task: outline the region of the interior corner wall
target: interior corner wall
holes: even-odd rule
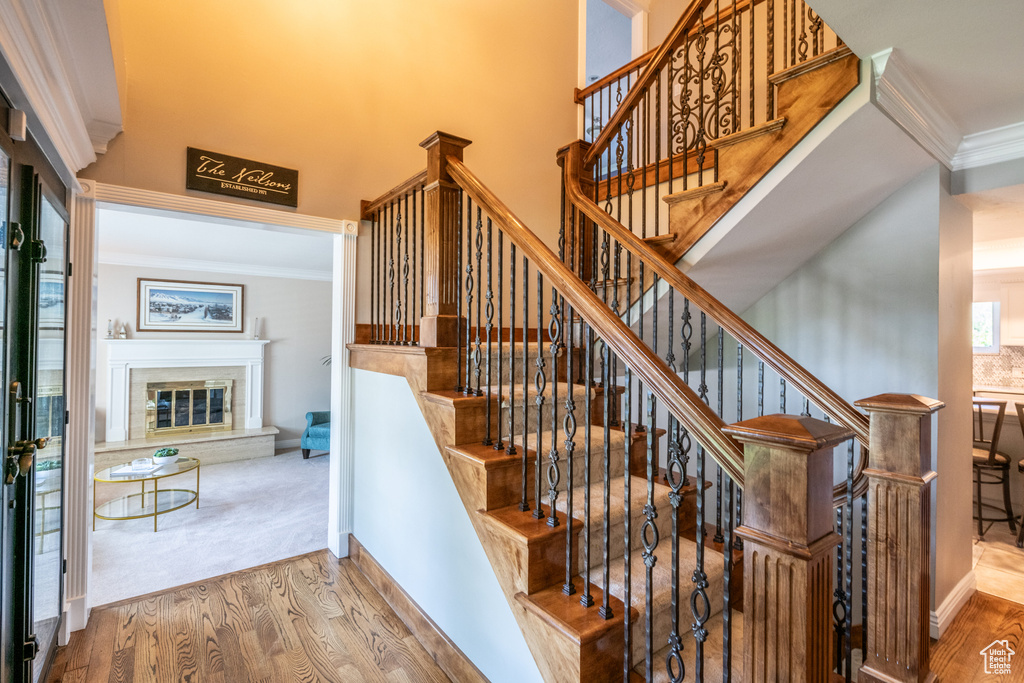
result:
[[[425,421],[405,378],[353,369],[355,465],[354,488],[355,501],[353,535],[481,671],[493,683],[539,681],[541,677]]]
[[[962,474],[969,451],[963,441],[963,429],[971,430],[969,413],[965,424],[959,402],[970,396],[970,351],[968,336],[946,329],[966,322],[966,318],[970,291],[969,260],[965,262],[963,216],[948,205],[940,167],[936,163],[898,190],[745,312],[745,319],[849,402],[886,392],[911,393],[940,399],[953,409],[941,412],[933,427],[933,464],[939,476],[932,493],[939,492],[942,513],[933,514],[934,534],[941,539],[933,548],[933,610],[971,569],[970,532],[971,476]],[[963,367],[942,369],[946,362],[961,363]]]
[[[105,440],[107,396],[107,347],[103,340],[106,336],[108,320],[113,320],[117,326],[126,322],[133,339],[250,339],[254,317],[260,317],[261,338],[271,340],[265,347],[264,370],[264,425],[277,427],[280,431],[276,441],[297,441],[306,425],[305,412],[317,410],[329,410],[331,369],[322,365],[322,358],[331,353],[331,282],[203,272],[113,265],[100,263],[98,269],[96,328],[97,339],[96,438],[98,442]],[[244,333],[151,332],[135,331],[138,277],[161,279],[240,284],[244,285]]]

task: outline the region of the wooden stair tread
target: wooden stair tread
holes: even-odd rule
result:
[[[518,592],[514,598],[526,609],[556,628],[574,642],[581,645],[594,641],[610,630],[621,625],[623,620],[624,608],[622,601],[613,596],[609,596],[609,605],[613,614],[612,619],[604,620],[599,613],[599,606],[603,600],[604,595],[600,588],[592,585],[590,591],[595,603],[592,607],[585,607],[580,604],[580,592],[565,596],[560,585],[555,585],[530,595]]]
[[[448,447],[448,451],[452,454],[469,460],[486,469],[509,466],[511,464],[521,463],[522,456],[521,452],[510,454],[506,453],[505,448],[495,449],[493,445],[487,445],[480,443],[474,443]],[[532,454],[528,454],[528,460],[532,460]]]
[[[428,402],[449,406],[455,408],[481,406],[485,405],[487,398],[484,396],[473,396],[467,395],[460,391],[453,390],[441,390],[425,391],[420,394],[422,399]]]
[[[718,193],[723,192],[727,186],[727,181],[723,180],[717,182],[697,187],[684,190],[663,196],[662,200],[670,206],[678,204],[684,201],[691,201],[701,199],[707,196]]]
[[[556,512],[556,517],[559,521],[559,525],[554,527],[548,526],[546,521],[547,515],[547,507],[545,506],[545,517],[540,519],[535,518],[530,511],[522,512],[516,504],[495,510],[478,513],[495,524],[492,527],[510,538],[518,539],[530,544],[546,540],[554,536],[566,536],[564,513]]]

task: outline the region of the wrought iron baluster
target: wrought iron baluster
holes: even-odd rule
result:
[[[401,285],[399,280],[398,263],[393,260],[392,275],[393,308],[392,317],[392,325],[394,332],[393,342],[398,345],[404,345],[405,341],[404,329],[402,329],[402,321],[403,303]],[[402,256],[403,236],[403,216],[401,206],[401,197],[396,201],[398,209],[395,226],[394,258],[400,261]]]
[[[535,466],[535,508],[532,515],[539,520],[544,518],[541,489],[542,485],[541,456],[543,445],[542,437],[543,423],[543,405],[545,401],[546,377],[544,369],[545,365],[543,354],[541,333],[545,328],[543,321],[543,276],[538,266],[537,271],[537,334],[538,351],[535,364],[536,370],[534,379],[536,414],[536,440],[534,452]]]
[[[483,254],[483,226],[481,209],[478,205],[476,216],[476,235],[475,239],[476,249],[476,270],[478,274],[476,284],[477,288],[476,295],[477,304],[476,317],[477,322],[474,342],[475,346],[473,353],[474,369],[474,375],[476,382],[476,388],[473,395],[479,396],[484,395],[481,388],[482,360],[482,349],[481,328],[483,324],[483,294],[482,290],[483,280],[482,258]]]
[[[485,310],[486,320],[486,383],[487,389],[484,395],[487,399],[485,405],[486,423],[484,445],[492,445],[491,433],[492,413],[491,409],[492,401],[491,383],[492,371],[492,336],[494,309],[493,298],[492,271],[492,239],[493,229],[492,220],[488,216],[487,223],[487,236],[486,240],[487,252],[487,287],[485,296],[486,302]],[[480,388],[479,369],[478,364],[478,393]]]
[[[394,266],[393,257],[393,250],[394,214],[392,204],[387,205],[388,225],[386,239],[387,246],[386,251],[387,274],[388,290],[389,294],[385,301],[385,306],[382,312],[382,322],[385,322],[385,329],[386,333],[385,340],[385,344],[393,344],[391,320],[391,310],[394,302],[393,295]]]
[[[867,564],[868,544],[868,500],[870,493],[866,492],[861,499],[861,600],[862,652],[866,652],[866,636],[869,624],[868,601],[868,568]]]
[[[405,213],[406,217],[405,228],[403,266],[402,272],[403,276],[403,293],[401,299],[404,303],[404,318],[399,322],[402,326],[401,340],[404,345],[411,345],[411,332],[408,325],[410,304],[409,299],[409,282],[410,274],[409,251],[409,225],[410,221],[409,206],[409,194],[404,195],[405,205]]]
[[[766,90],[766,122],[774,119],[774,88],[771,84],[771,77],[775,72],[774,64],[775,58],[774,54],[775,50],[774,38],[775,20],[774,16],[775,10],[775,0],[766,0],[767,10],[767,41],[766,64],[766,83],[768,84]]]
[[[737,342],[737,405],[736,422],[743,421],[743,354],[744,348],[742,343]],[[741,524],[742,496],[742,490],[737,486],[733,489],[734,513],[734,528]],[[733,534],[734,539],[732,546],[736,551],[741,551],[743,547],[742,539],[737,535]]]
[[[516,308],[516,244],[510,240],[510,254],[509,301],[510,321],[508,331],[508,335],[510,351],[509,356],[509,394],[507,416],[507,426],[508,436],[506,454],[511,455],[517,454],[514,438],[515,382],[516,332],[516,322],[515,318]],[[524,487],[527,474],[525,456],[526,450],[524,442],[523,449],[523,471]],[[524,350],[526,347],[526,341],[524,337]]]
[[[464,193],[460,187],[459,192],[458,209],[455,213],[457,224],[457,250],[458,258],[456,269],[458,280],[456,288],[457,310],[456,323],[457,321],[456,333],[457,345],[456,382],[455,392],[463,392],[462,377],[462,344],[461,327],[463,319],[463,270],[462,266],[463,260],[463,225],[461,208],[464,202]],[[425,242],[422,249],[425,251]],[[423,275],[421,268],[421,276]],[[421,281],[421,289],[423,284]]]
[[[529,263],[524,252],[522,260],[523,293],[522,298],[523,312],[522,391],[523,395],[522,406],[522,496],[520,504],[520,510],[525,512],[530,510],[528,490],[528,460],[527,437],[529,429],[528,412],[528,383],[529,323]],[[514,402],[509,411],[514,411]],[[535,446],[534,451],[535,458],[537,449]]]
[[[496,384],[497,388],[497,404],[498,408],[497,431],[497,438],[494,446],[494,450],[502,450],[505,446],[503,439],[503,422],[501,418],[501,408],[503,400],[504,347],[502,338],[503,322],[504,255],[503,231],[499,229],[498,234],[498,293],[497,302],[498,324],[496,339],[498,348],[498,375]],[[511,440],[511,430],[508,438]]]
[[[592,407],[594,356],[593,350],[594,336],[589,324],[583,322],[583,334],[585,345],[585,365],[584,380],[585,384],[584,433],[585,445],[583,466],[584,470],[584,494],[582,559],[583,571],[583,593],[580,599],[580,604],[589,608],[595,604],[590,589],[590,573],[591,555],[590,551],[591,525],[590,511],[591,507],[591,459],[593,451],[592,434]]]
[[[425,241],[425,186],[420,186],[420,241],[421,245],[420,254],[420,306],[421,316],[425,311]],[[461,211],[456,209],[456,215],[458,223],[460,248],[460,265],[461,263],[461,242],[462,238]],[[461,201],[462,189],[460,188],[460,199],[458,204],[461,208]],[[457,324],[456,336],[459,338],[458,322]],[[420,336],[417,332],[417,344]],[[461,296],[461,289],[457,295]],[[461,270],[458,275],[461,277]]]
[[[657,511],[654,499],[654,483],[656,475],[655,447],[656,431],[656,399],[652,392],[647,393],[647,423],[646,428],[647,438],[646,479],[647,497],[643,512],[645,519],[641,528],[641,539],[644,549],[642,555],[646,567],[645,586],[646,626],[647,636],[645,660],[645,668],[647,680],[653,680],[654,626],[653,620],[654,568],[657,562],[656,550],[659,542],[659,533],[656,525]]]
[[[602,585],[603,596],[599,614],[605,620],[612,618],[613,614],[610,604],[610,563],[611,559],[610,550],[610,486],[611,482],[610,465],[611,454],[610,449],[610,427],[609,423],[610,403],[609,379],[608,374],[610,367],[609,348],[607,342],[602,339],[601,347],[602,359],[603,413],[603,455],[602,459],[603,469],[603,507],[602,544],[603,552]]]
[[[671,523],[671,564],[670,568],[671,578],[671,606],[670,610],[671,630],[668,641],[670,649],[666,656],[666,671],[672,683],[681,683],[685,675],[685,667],[682,656],[683,646],[679,628],[679,529],[678,520],[683,499],[683,491],[685,475],[685,466],[682,460],[682,445],[679,439],[679,424],[672,413],[669,413],[669,432],[676,435],[670,439],[668,449],[668,458],[665,477],[670,488],[669,501],[672,508]]]
[[[844,591],[843,568],[843,543],[836,545],[836,565],[835,586],[833,593],[832,613],[834,622],[833,627],[835,635],[834,640],[832,669],[841,672],[845,651],[844,645],[847,635],[845,630],[847,621],[848,600]],[[835,527],[840,538],[844,538],[844,533],[842,507],[835,509]]]
[[[703,446],[698,446],[697,459],[696,526],[696,565],[691,580],[695,587],[691,594],[690,603],[693,619],[692,630],[695,640],[695,680],[702,683],[704,679],[704,645],[708,635],[705,625],[710,617],[710,604],[706,591],[709,584],[704,568],[705,556],[705,536],[704,532],[705,518],[704,504],[705,472],[705,454]]]
[[[780,377],[780,384],[779,407],[780,413],[786,414],[786,401],[787,395],[786,388],[786,382],[784,378]]]
[[[563,587],[563,595],[573,595],[576,591],[572,576],[573,540],[573,503],[575,438],[577,427],[575,412],[575,408],[573,380],[574,360],[573,345],[573,336],[570,331],[568,344],[564,345],[567,351],[566,356],[566,396],[565,407],[566,413],[563,419],[564,444],[566,463],[566,578]],[[570,305],[568,315],[571,326],[573,310]],[[561,313],[564,323],[564,309]],[[565,303],[564,298],[562,304],[563,310]]]
[[[764,374],[765,366],[763,361],[758,361],[758,415],[759,417],[764,415]]]
[[[733,555],[733,539],[734,519],[732,514],[735,491],[734,483],[727,473],[725,479],[726,498],[725,502],[726,510],[723,551],[724,555],[723,586],[723,683],[731,682],[732,664],[731,648],[732,640],[732,613],[731,590]]]
[[[848,446],[846,479],[847,483],[847,491],[845,507],[845,533],[843,541],[844,556],[843,587],[847,602],[845,630],[847,635],[844,652],[845,662],[844,676],[847,683],[851,683],[853,675],[852,666],[852,619],[853,615],[852,594],[853,568],[852,564],[853,544],[854,463],[855,441],[851,439]]]
[[[466,298],[466,315],[467,319],[466,332],[466,361],[464,394],[473,395],[471,376],[472,348],[471,342],[473,291],[475,286],[471,253],[472,219],[472,199],[467,196],[466,235],[466,276],[465,280]],[[479,326],[479,319],[477,325]]]
[[[417,346],[419,341],[417,321],[417,292],[416,249],[417,239],[416,230],[417,226],[416,221],[416,192],[414,188],[412,192],[412,228],[411,232],[412,236],[411,240],[412,260],[412,296],[410,299],[410,304],[412,309],[410,333],[410,343]],[[456,212],[457,215],[462,212]],[[458,267],[455,272],[458,273]]]
[[[559,401],[558,392],[559,385],[558,378],[558,359],[561,348],[561,319],[559,295],[556,289],[552,286],[551,293],[550,317],[548,326],[549,346],[551,361],[551,441],[549,453],[549,459],[546,476],[548,484],[549,514],[547,521],[548,526],[554,527],[559,524],[556,513],[556,506],[560,476],[559,467],[559,454],[556,437],[558,426],[558,405]]]
[[[717,335],[717,355],[718,361],[717,376],[717,414],[722,418],[724,410],[724,329],[719,325]],[[716,463],[716,498],[714,543],[719,544],[725,543],[722,528],[723,482],[721,466]]]
[[[755,112],[755,81],[754,77],[755,69],[756,39],[757,33],[756,22],[755,18],[756,14],[754,6],[750,6],[750,13],[748,41],[749,45],[748,51],[749,57],[748,85],[749,93],[749,126],[752,127],[756,125]]]
[[[378,286],[376,278],[376,238],[379,225],[379,221],[380,215],[378,210],[376,217],[371,221],[370,238],[370,250],[371,254],[370,267],[370,277],[371,281],[370,296],[371,321],[370,332],[370,343],[377,343],[376,328],[376,291]]]
[[[623,475],[624,507],[624,526],[623,585],[624,595],[623,599],[624,641],[624,660],[623,677],[624,683],[629,683],[632,666],[632,641],[631,588],[632,584],[631,573],[631,455],[631,402],[632,372],[629,366],[624,363],[625,385],[623,435],[624,433],[624,471]]]
[[[689,384],[690,356],[692,346],[691,341],[693,330],[691,320],[691,314],[689,310],[689,301],[685,296],[682,317],[682,325],[680,331],[682,349],[682,372],[687,384]],[[687,471],[689,462],[690,440],[687,428],[683,428],[680,437],[680,447],[682,451],[683,486],[690,486],[690,481]]]

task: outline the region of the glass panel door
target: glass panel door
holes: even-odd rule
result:
[[[51,649],[56,646],[57,629],[61,613],[61,591],[63,574],[61,545],[64,449],[65,401],[66,238],[68,226],[61,210],[44,195],[40,205],[38,237],[45,249],[45,259],[39,264],[36,309],[36,361],[34,391],[34,439],[48,439],[47,445],[36,453],[34,478],[32,546],[33,567],[31,592],[33,608],[33,628],[39,647],[33,679],[37,680]]]

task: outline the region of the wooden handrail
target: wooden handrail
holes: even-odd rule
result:
[[[657,51],[657,48],[653,48],[644,54],[638,57],[607,75],[601,78],[582,89],[578,88],[575,91],[575,102],[578,104],[583,104],[584,99],[594,93],[617,80],[632,71],[643,68]]]
[[[636,374],[667,408],[694,436],[741,488],[744,480],[744,452],[738,442],[723,432],[726,425],[664,361],[653,353],[635,333],[619,318],[503,203],[457,158],[448,156],[449,173],[459,186],[483,209],[505,234],[539,270],[574,309]]]
[[[427,179],[427,170],[424,169],[383,194],[377,198],[368,202],[364,202],[361,208],[361,218],[364,220],[371,220],[373,213],[388,202],[397,197],[402,196],[409,191],[425,184]]]
[[[665,40],[659,47],[626,95],[621,104],[604,127],[585,158],[583,167],[591,167],[598,157],[641,100],[644,94],[658,76],[662,68],[671,57],[679,42],[686,37],[692,25],[700,19],[710,0],[694,0],[682,15]]]
[[[588,217],[599,225],[628,250],[641,259],[642,263],[660,276],[663,280],[701,308],[705,313],[762,361],[774,370],[805,396],[813,401],[832,418],[851,429],[865,448],[869,441],[869,419],[710,294],[602,209],[583,192],[579,182],[583,143],[578,143],[565,150],[562,159],[566,198]],[[855,474],[855,495],[859,496],[866,488],[867,481],[862,475],[866,460],[862,452]],[[834,487],[834,498],[837,503],[846,496],[846,482]]]

